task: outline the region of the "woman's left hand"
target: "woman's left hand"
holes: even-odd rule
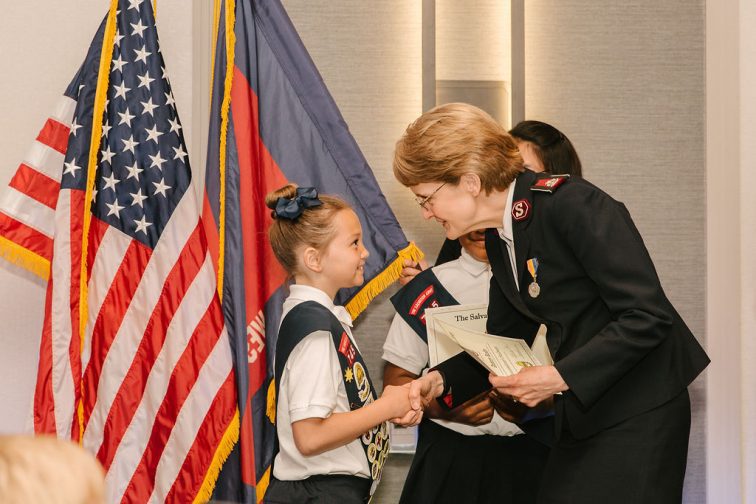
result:
[[[399,283],[403,286],[407,284],[417,275],[429,267],[428,263],[423,258],[419,261],[414,261],[405,259],[403,262],[403,268],[400,274]]]
[[[524,404],[529,407],[533,407],[555,394],[569,389],[556,368],[552,366],[534,366],[521,369],[517,374],[508,376],[500,376],[490,375],[489,380],[499,394],[511,397],[515,400]]]

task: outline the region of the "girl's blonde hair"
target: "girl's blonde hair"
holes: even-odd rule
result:
[[[435,107],[422,115],[409,126],[396,145],[393,164],[394,175],[400,183],[408,187],[427,182],[444,182],[457,185],[463,174],[470,173],[478,175],[486,195],[493,190],[505,190],[524,169],[523,162],[515,141],[491,116],[477,107],[464,103],[450,103]]]
[[[105,504],[104,471],[95,457],[81,447],[69,441],[58,439],[51,436],[4,435],[0,437],[0,501],[7,503],[91,504]]]
[[[272,215],[274,220],[268,231],[270,244],[278,261],[291,276],[298,273],[297,253],[303,247],[312,247],[318,250],[324,250],[333,238],[335,233],[333,224],[335,214],[340,211],[351,208],[346,202],[336,197],[325,195],[318,195],[320,205],[304,208],[299,216],[292,219],[279,216],[275,210],[280,198],[291,200],[297,198],[297,185],[289,184],[266,195],[265,201],[268,208],[273,210]]]

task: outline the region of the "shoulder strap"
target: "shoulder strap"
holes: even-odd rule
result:
[[[275,355],[275,365],[276,397],[278,397],[280,378],[289,356],[296,346],[308,335],[316,331],[328,331],[332,330],[334,315],[326,308],[315,301],[306,301],[295,306],[284,318],[279,329]]]
[[[280,326],[275,359],[276,405],[278,400],[280,379],[289,356],[296,346],[307,336],[317,331],[328,331],[331,335],[333,344],[337,354],[341,370],[341,375],[349,402],[350,410],[355,410],[376,400],[377,396],[363,358],[349,337],[338,319],[325,306],[313,301],[307,301],[295,306],[286,316]],[[365,433],[360,439],[374,483],[371,488],[371,493],[376,487],[389,450],[388,426],[384,422]],[[278,437],[276,436],[274,455],[278,453]]]
[[[413,280],[392,296],[391,301],[397,312],[409,325],[423,341],[427,343],[427,332],[425,318],[425,309],[460,304],[439,281],[432,269],[428,269],[418,274]]]

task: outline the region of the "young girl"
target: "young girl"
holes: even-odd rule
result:
[[[315,189],[288,185],[266,196],[266,203],[273,211],[274,221],[269,231],[270,242],[277,259],[294,280],[284,304],[275,357],[278,451],[273,462],[273,476],[265,498],[268,503],[335,502],[341,504],[367,502],[378,481],[388,450],[387,420],[412,415],[406,387],[386,386],[381,397],[377,398],[364,363],[351,333],[352,320],[344,308],[333,304],[338,289],[362,285],[365,260],[369,252],[363,247],[361,226],[358,217],[345,202],[333,197],[318,195]]]

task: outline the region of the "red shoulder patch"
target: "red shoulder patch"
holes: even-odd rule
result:
[[[411,305],[409,310],[409,314],[415,317],[429,297],[433,295],[435,290],[433,285],[429,285],[426,289],[424,289],[418,297],[414,301]]]
[[[513,203],[512,208],[512,218],[516,221],[521,221],[526,219],[530,216],[531,206],[530,202],[526,199],[521,199]]]
[[[536,180],[531,187],[531,191],[538,191],[542,192],[553,193],[565,182],[571,177],[567,173],[562,175],[554,175]]]

